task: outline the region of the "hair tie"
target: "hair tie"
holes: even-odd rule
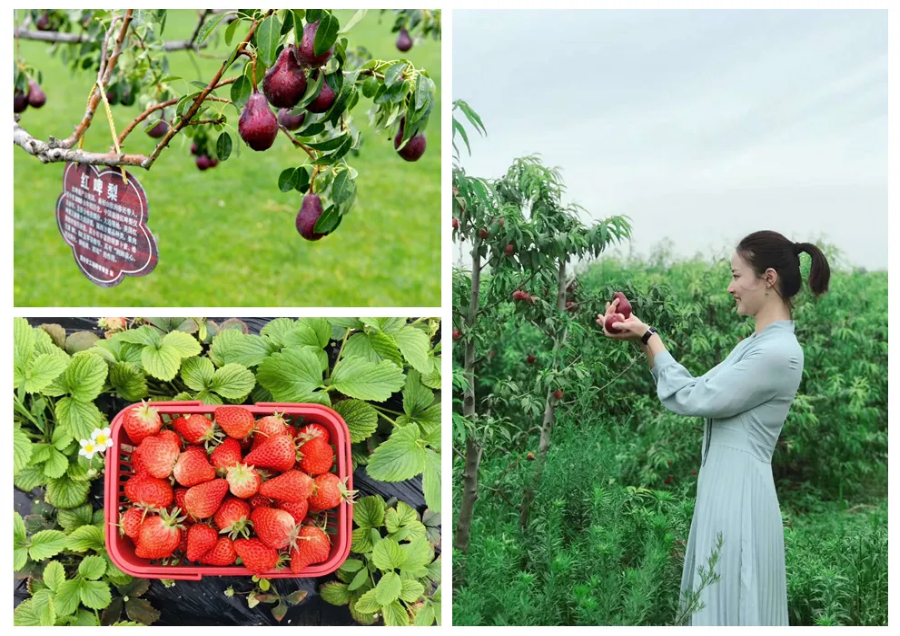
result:
[[[794,253],[797,257],[803,250],[803,248],[801,243],[794,243],[793,245]]]

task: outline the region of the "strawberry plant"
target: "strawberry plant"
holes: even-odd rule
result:
[[[297,160],[269,184],[297,197],[296,230],[306,240],[318,240],[336,230],[355,202],[358,174],[349,161],[360,152],[362,140],[351,115],[364,97],[373,101],[368,113],[374,134],[388,133],[400,159],[416,162],[426,150],[426,132],[435,101],[437,87],[427,72],[405,59],[373,59],[351,44],[350,30],[367,12],[359,9],[344,25],[330,9],[202,10],[190,38],[179,41],[164,40],[167,10],[31,10],[25,12],[25,25],[16,25],[15,38],[48,41],[74,71],[96,76],[85,92],[88,109],[67,138],[38,139],[28,132],[24,124],[47,100],[40,71],[17,54],[14,81],[14,144],[44,163],[64,162],[149,170],[178,135],[188,138],[196,167],[204,172],[240,153],[241,144],[258,153],[271,148],[280,135],[297,151]],[[222,39],[230,49],[211,78],[193,82],[180,77],[168,55],[175,51],[201,52],[211,41]],[[85,137],[96,116],[112,120],[110,108],[138,103],[144,110],[119,132],[112,124],[112,148],[104,151],[84,150]],[[439,33],[439,12],[422,11],[398,17],[404,25],[429,33]],[[149,154],[128,153],[128,137],[140,130],[159,142]]]
[[[421,518],[414,508],[400,501],[385,502],[379,495],[361,498],[355,505],[353,541],[351,552],[359,558],[349,558],[337,572],[338,580],[321,585],[320,592],[324,600],[335,605],[347,605],[356,620],[363,624],[374,624],[380,621],[389,626],[430,626],[441,621],[440,556],[435,560],[434,549],[437,543],[425,522],[440,524],[431,514]]]
[[[92,483],[104,475],[104,453],[112,446],[108,419],[129,403],[139,402],[122,422],[125,430],[137,440],[134,462],[145,474],[128,480],[123,494],[137,504],[135,515],[123,515],[120,529],[146,559],[182,559],[187,549],[202,563],[222,566],[239,557],[263,570],[280,565],[298,569],[322,561],[319,545],[327,547],[328,537],[307,519],[325,518],[330,509],[353,494],[330,476],[332,452],[326,429],[276,416],[246,423],[240,403],[288,401],[328,404],[346,420],[353,445],[353,466],[379,481],[421,480],[428,507],[424,536],[439,542],[440,474],[440,367],[439,318],[273,319],[255,336],[237,319],[219,323],[203,318],[101,319],[102,338],[91,332],[66,333],[59,325],[31,326],[21,317],[14,323],[14,484],[24,492],[41,492],[29,516],[15,518],[14,564],[18,577],[28,580],[29,598],[16,608],[16,625],[154,623],[160,615],[142,596],[147,588],[116,568],[106,553],[103,513],[89,497]],[[158,417],[152,403],[156,401],[197,400],[218,407],[215,421],[197,415],[180,418]],[[270,605],[278,621],[303,596],[271,590],[261,577],[247,603]],[[260,541],[281,545],[286,526],[302,543],[291,555]],[[289,439],[287,468],[274,448]],[[258,496],[273,505],[259,508]]]

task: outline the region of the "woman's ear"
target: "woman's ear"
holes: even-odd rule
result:
[[[768,287],[773,287],[777,284],[778,276],[777,271],[772,268],[768,268],[765,273],[765,279]]]

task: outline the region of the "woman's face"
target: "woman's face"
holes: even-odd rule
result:
[[[732,279],[727,291],[734,297],[739,315],[754,317],[762,307],[765,301],[767,284],[765,280],[757,276],[753,270],[736,252],[731,259]]]

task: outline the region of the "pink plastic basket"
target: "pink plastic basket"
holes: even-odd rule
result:
[[[135,447],[122,426],[124,413],[135,405],[131,405],[116,415],[111,424],[113,446],[107,454],[105,485],[106,544],[112,562],[125,573],[138,578],[184,580],[200,580],[204,576],[253,576],[245,567],[237,565],[222,567],[198,565],[165,565],[136,556],[133,542],[118,532],[119,514],[131,504],[124,495],[124,484],[134,474],[131,467],[131,454]],[[348,489],[352,489],[352,467],[349,431],[343,419],[333,409],[317,404],[262,403],[246,406],[257,418],[279,412],[290,421],[302,419],[303,424],[316,423],[328,428],[331,443],[335,449],[335,472],[342,479],[347,479]],[[329,514],[328,529],[332,544],[330,556],[325,562],[309,566],[299,576],[292,573],[289,568],[265,574],[265,578],[306,578],[323,576],[337,570],[347,558],[351,547],[352,519],[352,504],[343,501],[335,512]],[[197,413],[212,416],[216,407],[197,401],[187,402],[155,402],[151,405],[170,420],[178,416]]]

